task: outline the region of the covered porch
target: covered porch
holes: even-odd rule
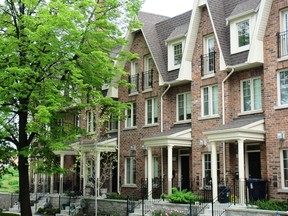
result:
[[[238,167],[239,189],[239,204],[245,204],[246,179],[249,178],[248,162],[247,155],[245,157],[245,145],[247,153],[247,145],[255,143],[259,145],[259,146],[264,143],[265,139],[264,119],[262,115],[254,115],[256,116],[242,117],[235,119],[231,122],[218,128],[212,130],[206,131],[203,134],[208,138],[208,143],[211,147],[211,168],[212,184],[216,186],[218,182],[217,171],[217,145],[223,145],[223,161],[226,157],[225,148],[226,144],[231,146],[231,143],[236,144],[238,152],[235,156],[235,160],[236,158],[238,163]],[[218,197],[218,187],[213,187],[212,195],[214,199]],[[226,178],[225,175],[226,171],[224,165],[224,179]],[[261,163],[261,161],[258,162]]]
[[[147,164],[148,170],[147,174],[148,194],[148,199],[152,200],[152,193],[151,193],[153,185],[152,178],[152,149],[160,147],[162,152],[161,161],[161,165],[162,179],[164,179],[163,169],[164,165],[163,164],[164,160],[163,155],[163,149],[167,149],[167,178],[166,176],[167,184],[167,192],[168,194],[172,193],[173,177],[173,150],[176,149],[187,148],[191,149],[192,140],[191,131],[191,124],[187,125],[180,125],[172,127],[169,131],[163,132],[152,137],[146,137],[142,139],[147,150]],[[189,170],[188,173],[189,176]]]

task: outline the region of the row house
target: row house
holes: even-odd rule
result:
[[[111,153],[116,151],[118,167],[108,185],[109,191],[115,191],[124,195],[153,198],[157,198],[163,193],[171,193],[173,187],[196,191],[212,188],[213,198],[218,196],[218,188],[214,185],[220,185],[232,188],[236,184],[239,204],[244,204],[246,197],[253,199],[252,189],[257,191],[258,198],[286,199],[288,191],[288,143],[286,139],[288,132],[288,46],[287,39],[288,17],[288,0],[194,0],[192,10],[171,18],[141,11],[137,17],[143,24],[142,28],[127,33],[127,45],[121,49],[135,53],[138,57],[129,62],[124,62],[123,66],[128,75],[120,78],[131,84],[130,88],[123,87],[110,88],[105,92],[108,96],[131,105],[125,112],[126,119],[114,125],[109,136],[105,135],[98,143],[109,144]],[[84,192],[89,180],[88,156],[83,149],[79,166],[80,179],[76,178]],[[76,150],[79,143],[87,146],[87,154],[96,143],[83,140],[72,145]],[[88,128],[90,116],[85,118],[81,125]]]

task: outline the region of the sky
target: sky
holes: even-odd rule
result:
[[[144,4],[142,7],[141,11],[149,12],[151,13],[163,15],[170,17],[172,17],[178,15],[187,11],[191,10],[193,5],[193,0],[149,0],[145,0]]]

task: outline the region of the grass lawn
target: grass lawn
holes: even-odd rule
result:
[[[6,174],[1,177],[3,178],[0,178],[0,192],[5,192],[14,193],[19,191],[19,175],[18,170],[12,169],[11,167],[10,171],[14,174]]]

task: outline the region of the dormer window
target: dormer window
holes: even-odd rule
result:
[[[249,20],[245,20],[243,21],[242,21],[238,23],[236,23],[238,31],[238,47],[242,47],[250,44],[250,37],[249,24]]]
[[[184,40],[179,40],[175,41],[175,39],[172,43],[172,41],[167,42],[168,46],[168,71],[169,71],[181,68],[180,67],[180,66],[182,59],[184,44]]]
[[[152,76],[153,60],[151,55],[146,55],[144,59],[144,70],[142,80],[142,87],[144,91],[147,91],[152,89]]]

